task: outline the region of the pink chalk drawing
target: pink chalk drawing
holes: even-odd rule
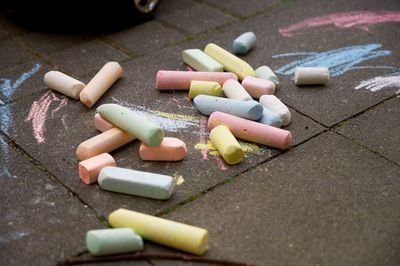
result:
[[[312,18],[308,19],[302,21],[284,28],[279,29],[280,34],[286,37],[290,37],[294,35],[298,32],[305,29],[324,26],[333,25],[339,28],[348,28],[357,27],[362,29],[368,32],[369,31],[368,27],[372,25],[385,23],[392,22],[400,22],[400,11],[354,11],[352,12],[336,13]]]
[[[207,130],[206,131],[207,123],[207,119],[205,116],[201,116],[200,120],[200,124],[199,126],[200,130],[199,135],[199,142],[202,144],[206,144],[207,142],[206,134]],[[208,158],[208,151],[205,149],[201,149],[201,152],[203,160],[207,160]]]
[[[31,122],[32,124],[33,135],[35,138],[38,144],[45,143],[45,134],[44,136],[45,129],[45,125],[49,109],[53,102],[59,102],[58,106],[52,111],[51,115],[52,115],[63,107],[66,106],[68,101],[66,97],[63,96],[59,98],[52,91],[47,91],[38,101],[34,101],[31,106],[29,113],[24,122]]]
[[[219,156],[214,156],[215,159],[219,168],[220,168],[220,170],[224,171],[228,170],[228,168],[223,161]]]

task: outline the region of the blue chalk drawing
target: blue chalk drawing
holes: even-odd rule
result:
[[[0,78],[0,92],[7,97],[11,97],[19,86],[23,84],[24,82],[35,74],[40,70],[41,66],[40,64],[35,64],[32,69],[24,73],[13,83],[11,79]],[[8,167],[9,157],[9,145],[0,137],[0,151],[1,155],[0,159],[2,162],[2,167],[0,170],[0,177],[6,176],[14,178],[18,178],[12,175]],[[10,132],[10,126],[12,118],[10,109],[8,104],[0,107],[0,126],[4,133],[10,136],[10,134],[14,134],[14,131]]]
[[[272,58],[278,58],[296,56],[306,56],[306,58],[301,60],[297,60],[283,66],[276,71],[278,73],[284,75],[293,75],[296,67],[326,67],[329,69],[331,76],[339,76],[352,69],[356,69],[355,65],[362,63],[364,61],[371,59],[390,55],[392,53],[388,50],[378,50],[383,46],[380,44],[368,44],[364,45],[358,45],[341,48],[324,52],[301,52],[273,55]],[[378,66],[375,68],[386,68],[386,66]]]

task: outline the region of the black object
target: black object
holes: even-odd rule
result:
[[[27,27],[33,30],[87,32],[104,32],[116,30],[136,24],[150,19],[153,15],[160,1],[161,0],[109,0],[105,1],[93,0],[17,0],[5,0],[3,4],[9,16],[22,26]]]

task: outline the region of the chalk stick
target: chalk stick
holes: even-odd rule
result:
[[[96,113],[94,117],[94,124],[96,129],[102,132],[103,132],[115,127],[114,125],[103,118],[102,118],[100,114]]]
[[[253,99],[250,95],[243,87],[238,81],[234,80],[228,80],[224,83],[223,88],[224,93],[228,98],[240,100],[244,101],[253,100]]]
[[[253,142],[262,144],[266,145],[283,150],[289,148],[292,142],[292,135],[290,131],[285,130],[271,126],[259,123],[228,114],[220,112],[215,112],[209,117],[208,124],[209,129],[212,129],[220,125],[226,125],[235,137]]]
[[[118,128],[112,128],[83,142],[77,147],[76,154],[79,160],[84,160],[103,153],[108,153],[130,142],[136,138],[130,134],[125,132]]]
[[[233,49],[234,53],[239,54],[244,54],[246,53],[255,45],[256,41],[256,35],[252,32],[245,32],[236,38],[233,42]]]
[[[212,96],[204,95],[199,95],[194,98],[194,104],[198,111],[207,116],[216,111],[219,111],[231,114],[237,116],[253,120],[257,120],[261,118],[263,111],[262,105],[255,101],[244,101],[233,99]]]
[[[282,121],[279,115],[276,114],[270,110],[268,108],[264,107],[263,115],[262,116],[258,122],[264,124],[280,128],[282,125]]]
[[[143,241],[142,237],[137,234],[130,228],[117,228],[113,229],[107,229],[91,230],[86,233],[86,245],[91,255],[95,256],[99,256],[117,254],[131,252],[141,250],[143,249]]]
[[[79,95],[82,90],[85,86],[85,84],[84,83],[69,76],[61,72],[57,71],[50,71],[45,74],[44,79],[44,84],[51,89],[59,92],[74,99],[79,100]]]
[[[261,66],[255,70],[255,77],[272,81],[276,86],[279,84],[279,80],[278,78],[272,70],[267,66]]]
[[[153,173],[134,170],[109,166],[101,170],[98,177],[98,182],[101,188],[105,190],[121,193],[150,198],[155,199],[166,200],[172,195],[175,183],[172,177],[170,176]]]
[[[272,95],[264,95],[260,97],[259,102],[265,107],[266,107],[273,112],[280,116],[282,121],[282,126],[285,126],[289,124],[291,120],[291,115],[290,111],[285,104],[282,103],[276,96]]]
[[[246,78],[242,81],[242,85],[247,92],[254,98],[259,99],[261,96],[266,94],[271,95],[275,94],[275,85],[272,81],[264,79],[262,79],[254,77],[244,77]]]
[[[186,144],[181,140],[176,138],[168,137],[164,137],[164,138],[160,145],[155,147],[151,147],[143,143],[140,145],[139,152],[140,157],[142,160],[157,161],[179,161],[184,159],[187,153]]]
[[[80,98],[81,102],[85,104],[89,108],[93,106],[107,90],[111,87],[114,82],[122,76],[123,72],[122,68],[118,62],[108,62],[100,69],[98,73],[94,76],[80,93]]]
[[[217,61],[222,64],[225,70],[236,74],[241,81],[247,76],[255,76],[254,70],[248,63],[234,55],[224,49],[213,43],[210,43],[205,47],[204,52]]]
[[[193,80],[191,83],[189,93],[189,97],[191,100],[196,97],[196,96],[201,94],[215,96],[222,96],[223,92],[223,90],[221,86],[220,86],[218,82],[208,81],[201,81]]]
[[[219,125],[212,129],[210,133],[210,140],[227,163],[232,165],[240,162],[244,159],[244,154],[243,150],[238,142],[234,136],[230,131],[225,125]]]
[[[223,72],[223,66],[215,60],[209,56],[199,49],[188,49],[181,52],[183,60],[183,61],[194,69],[198,71],[215,72]]]
[[[328,83],[330,79],[330,76],[328,68],[324,67],[297,67],[295,70],[294,77],[294,81],[296,85],[324,85]]]
[[[239,79],[234,73],[226,72],[207,72],[185,71],[173,71],[161,70],[157,72],[156,79],[156,88],[159,90],[189,90],[190,86],[192,80],[205,81],[213,81],[218,82],[222,86],[225,81],[229,79]]]
[[[155,124],[150,121],[147,117],[140,115],[133,111],[127,108],[117,104],[103,104],[95,110],[105,119],[119,128],[141,140],[143,142],[150,146],[158,146],[162,142],[164,134],[162,128]]]
[[[87,184],[91,184],[97,181],[98,175],[100,173],[101,169],[107,166],[116,166],[116,163],[114,159],[110,154],[106,153],[103,153],[85,160],[80,162],[79,165],[79,175],[83,182]]]
[[[137,212],[124,209],[118,209],[110,214],[108,218],[109,224],[113,227],[130,227],[137,233],[144,238],[151,241],[197,255],[203,255],[208,248],[208,231],[205,229],[177,222]]]

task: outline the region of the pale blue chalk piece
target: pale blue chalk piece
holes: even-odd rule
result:
[[[279,83],[279,79],[278,78],[272,70],[267,66],[261,66],[255,70],[255,76],[258,78],[269,80],[275,83],[276,87]]]
[[[156,199],[160,199],[164,200],[169,198],[172,195],[175,184],[173,178],[170,176],[152,173],[134,170],[116,167],[108,166],[102,169],[98,177],[98,183],[102,189],[121,193],[139,196]]]
[[[230,114],[236,116],[256,121],[262,117],[263,111],[263,106],[257,102],[252,100],[248,101],[243,101],[239,100],[220,97],[211,96],[207,95],[199,95],[194,98],[194,103],[198,111],[205,115],[209,116],[212,112],[218,111]]]
[[[279,115],[276,114],[269,109],[265,107],[264,108],[262,116],[258,122],[264,124],[280,128],[282,123],[282,121]]]
[[[244,54],[248,52],[255,44],[256,40],[256,35],[252,32],[247,32],[242,34],[234,40],[233,45],[233,49],[234,53],[239,54]]]
[[[221,64],[209,56],[199,49],[188,49],[183,51],[182,50],[182,55],[183,61],[194,69],[198,71],[213,72],[223,72],[223,68],[222,64]]]

